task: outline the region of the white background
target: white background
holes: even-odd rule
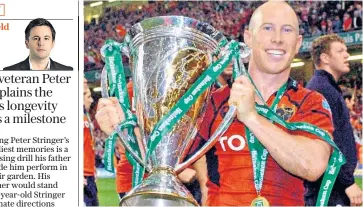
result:
[[[78,26],[78,6],[79,2],[75,0],[58,0],[54,1],[46,0],[0,0],[0,4],[5,3],[5,16],[0,16],[0,23],[10,23],[10,31],[0,31],[0,70],[4,67],[23,61],[28,56],[29,52],[24,43],[25,39],[24,31],[27,25],[31,20],[39,17],[49,19],[56,31],[56,43],[54,48],[51,53],[51,58],[60,63],[73,67],[73,71],[0,71],[0,76],[8,76],[12,75],[23,76],[37,76],[42,77],[42,74],[47,74],[65,76],[71,76],[70,83],[66,84],[0,84],[0,89],[7,87],[25,89],[33,89],[40,86],[43,88],[53,90],[53,97],[49,98],[9,98],[14,102],[43,102],[46,100],[50,102],[58,102],[58,107],[54,114],[39,111],[31,113],[34,115],[49,115],[66,116],[67,120],[66,124],[0,124],[1,133],[0,137],[31,137],[35,136],[44,137],[67,137],[71,141],[68,145],[69,150],[69,154],[72,158],[68,165],[68,171],[56,171],[51,173],[51,181],[58,181],[58,189],[52,190],[47,189],[48,192],[65,192],[65,198],[56,200],[46,199],[41,199],[44,201],[55,201],[55,206],[83,206],[82,200],[80,200],[83,190],[80,186],[83,181],[82,175],[83,171],[83,157],[79,157],[78,153],[83,147],[83,131],[78,129],[84,125],[82,120],[83,90],[83,83],[78,80],[83,80],[83,75],[80,75],[78,69],[78,60],[80,57],[80,62],[81,74],[83,74],[83,46],[80,48],[80,53],[78,53],[78,29],[80,32],[80,44],[83,45],[83,15],[83,11],[80,13],[81,19],[80,26]],[[10,111],[2,110],[0,116],[19,116],[24,115],[24,111]],[[19,192],[19,190],[13,189],[6,189],[0,188],[0,193],[9,192]],[[2,199],[0,202],[9,201],[18,201],[18,199]],[[4,19],[30,19],[28,20],[2,20]],[[27,201],[36,201],[40,199],[25,199]],[[72,20],[53,20],[55,19],[74,19]],[[4,97],[1,101],[7,100]],[[82,3],[80,9],[83,10]],[[10,172],[0,172],[4,174]],[[2,179],[0,183],[5,183]]]
[[[31,20],[37,18],[43,18],[48,19],[53,26],[56,32],[55,45],[51,53],[50,57],[55,61],[65,65],[77,68],[78,47],[78,2],[75,0],[70,0],[66,1],[62,0],[49,1],[45,0],[0,0],[0,4],[5,3],[5,16],[0,16],[0,23],[9,23],[9,31],[0,30],[0,70],[5,67],[24,61],[29,54],[29,50],[25,47],[25,29]],[[16,20],[2,20],[4,19],[18,19]],[[72,20],[63,20],[65,19],[74,19]]]

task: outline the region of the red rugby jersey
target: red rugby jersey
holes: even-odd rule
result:
[[[254,182],[252,162],[248,145],[245,134],[245,128],[243,123],[235,119],[233,123],[228,130],[224,133],[212,149],[206,154],[209,180],[207,184],[209,190],[208,193],[207,205],[214,206],[249,206],[252,200],[257,197]],[[323,104],[324,97],[317,93],[296,85],[289,79],[287,90],[278,105],[276,113],[288,122],[306,122],[317,126],[332,134],[333,130],[330,108]],[[296,177],[283,170],[270,155],[268,157],[261,195],[267,198],[270,204],[276,206],[289,205],[300,206],[304,205],[303,192],[304,194],[303,180]],[[228,102],[230,89],[228,86],[220,89],[213,93],[211,100],[208,105],[204,119],[194,145],[200,147],[204,144],[217,128],[228,110]],[[312,139],[320,139],[319,137],[302,131],[290,131],[289,133],[308,137]],[[271,105],[275,97],[275,92],[266,103]],[[286,131],[287,130],[278,125],[276,125]]]
[[[84,115],[84,176],[94,176],[95,174],[96,169],[95,164],[95,156],[94,141],[92,137],[90,124],[91,124],[86,115]]]

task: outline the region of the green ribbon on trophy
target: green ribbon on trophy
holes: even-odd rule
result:
[[[115,96],[119,102],[123,111],[125,112],[125,121],[120,124],[119,129],[121,131],[127,129],[129,144],[133,151],[137,156],[142,157],[136,140],[136,136],[134,132],[134,129],[137,124],[136,120],[136,116],[131,112],[130,108],[130,104],[126,84],[124,70],[122,63],[122,60],[120,52],[125,45],[124,44],[120,44],[112,40],[107,40],[106,42],[107,48],[103,51],[105,56],[106,68],[108,76],[110,91],[110,96]],[[114,131],[106,140],[105,144],[106,148],[104,156],[105,164],[105,168],[107,171],[114,172],[113,159],[114,149],[116,138],[118,134]],[[138,163],[130,153],[129,151],[126,151],[126,156],[130,163],[133,167],[132,185],[135,186],[141,182],[143,176],[140,176],[144,170],[140,163]]]
[[[328,203],[332,188],[341,167],[346,161],[343,155],[326,131],[308,123],[299,122],[289,123],[286,122],[276,114],[277,106],[283,96],[287,86],[286,82],[278,91],[274,101],[270,108],[263,99],[250,76],[245,70],[241,71],[237,70],[240,68],[244,69],[244,67],[235,67],[236,63],[233,68],[233,77],[235,78],[240,75],[247,75],[254,87],[256,93],[263,103],[263,105],[256,104],[256,109],[258,113],[273,122],[275,122],[289,130],[302,130],[320,137],[333,147],[334,150],[329,160],[327,169],[324,174],[323,180],[320,188],[317,201],[316,206],[326,206]],[[269,206],[268,200],[263,197],[260,194],[263,182],[266,163],[268,155],[268,151],[261,145],[250,130],[246,126],[246,135],[253,163],[254,181],[257,194],[257,198],[252,201],[251,206]],[[293,84],[297,84],[295,80]]]

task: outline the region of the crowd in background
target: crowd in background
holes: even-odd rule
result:
[[[307,36],[318,36],[328,34],[344,32],[361,29],[362,25],[362,6],[361,2],[350,2],[328,1],[321,1],[317,2],[307,1],[299,1],[294,3],[295,11],[297,11],[299,17],[300,29],[300,34]]]
[[[210,24],[218,30],[222,32],[228,38],[243,41],[243,32],[248,26],[247,24],[254,9],[264,2],[244,1],[169,1],[166,3],[163,1],[151,1],[141,6],[136,6],[133,4],[123,5],[116,7],[105,7],[103,15],[98,18],[85,23],[84,33],[85,37],[85,46],[84,51],[85,71],[97,69],[100,70],[104,64],[101,58],[100,49],[106,40],[111,38],[121,43],[129,28],[136,23],[146,18],[155,16],[176,15],[188,16]],[[289,1],[298,15],[300,28],[300,33],[306,37],[357,30],[362,28],[362,3],[357,1]],[[362,81],[360,76],[343,77],[339,82],[344,94],[354,94],[355,99],[353,107],[351,110],[351,121],[358,141],[362,142]],[[103,167],[102,159],[104,151],[104,146],[105,134],[99,130],[96,123],[94,135],[96,143],[96,167]]]
[[[350,118],[351,124],[353,128],[357,143],[363,144],[362,133],[362,86],[362,81],[361,77],[353,76],[349,78],[345,76],[343,76],[339,81],[338,83],[342,91],[344,99],[346,97],[348,97],[352,102],[350,103],[346,101],[348,108],[350,111]]]
[[[101,59],[100,50],[105,40],[111,38],[117,41],[121,42],[131,26],[140,21],[146,18],[157,16],[176,15],[181,15],[197,19],[204,22],[207,22],[220,31],[228,38],[243,41],[243,33],[246,28],[253,11],[264,2],[248,1],[169,1],[166,3],[163,1],[152,1],[141,6],[137,6],[134,4],[126,4],[116,7],[105,7],[103,15],[96,19],[92,19],[91,22],[85,22],[85,26],[84,30],[85,36],[84,60],[85,60],[85,71],[96,68],[101,69],[103,65]],[[357,30],[362,28],[362,3],[358,1],[289,1],[298,15],[300,26],[300,33],[306,37]]]

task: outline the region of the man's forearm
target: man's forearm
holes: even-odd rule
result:
[[[282,130],[260,115],[255,116],[243,122],[267,150],[280,166],[289,172],[295,175],[310,181],[316,181],[323,173],[327,166],[330,154],[330,145],[324,141],[290,134]]]
[[[204,154],[202,157],[193,164],[193,168],[196,170],[197,178],[199,183],[202,196],[201,201],[202,206],[204,206],[206,203],[208,193],[208,189],[206,185],[208,180],[208,175],[207,168],[206,157]]]
[[[208,179],[206,158],[204,154],[203,156],[192,165],[193,167],[196,171],[197,178],[199,182],[201,188],[202,187],[206,186]]]

